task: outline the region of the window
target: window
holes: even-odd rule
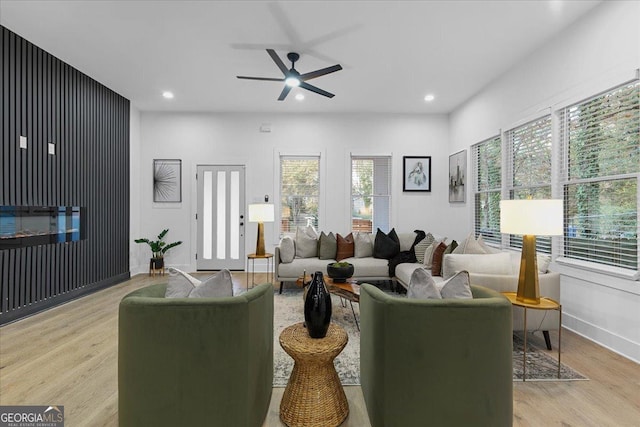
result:
[[[313,225],[317,230],[319,218],[319,197],[320,193],[319,184],[320,156],[280,156],[280,201],[281,229],[282,233],[294,232],[298,226]]]
[[[560,113],[562,156],[562,166],[561,171],[565,210],[565,232],[563,253],[565,257],[634,270],[638,270],[638,178],[640,170],[640,83],[636,81],[616,88],[606,93],[563,109]]]
[[[552,145],[551,116],[549,115],[508,131],[506,133],[508,153],[508,173],[507,188],[510,199],[547,199],[551,198],[551,169]],[[538,251],[551,254],[551,237],[537,237],[536,246]],[[522,237],[511,235],[509,239],[509,246],[521,248],[522,244]]]
[[[482,234],[484,241],[501,244],[500,223],[501,177],[502,150],[501,145],[501,138],[497,136],[472,146],[472,159],[475,179],[474,192],[474,225],[476,235]]]
[[[391,182],[391,156],[385,156],[373,157],[351,156],[351,197],[352,231],[372,232],[379,228],[387,233],[390,228]]]

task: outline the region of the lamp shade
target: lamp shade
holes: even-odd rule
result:
[[[267,204],[261,203],[259,204],[249,204],[248,209],[249,222],[274,222],[274,204]]]
[[[521,235],[533,235],[546,236],[563,235],[563,201],[559,199],[525,199],[521,200],[500,200],[500,232]]]

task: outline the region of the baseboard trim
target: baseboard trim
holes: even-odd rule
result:
[[[563,327],[599,345],[636,363],[640,364],[640,344],[620,336],[591,323],[566,313],[563,313]]]
[[[87,295],[112,286],[130,279],[130,273],[127,272],[87,285],[81,287],[45,300],[41,301],[19,309],[0,314],[0,327],[31,316],[74,300]]]

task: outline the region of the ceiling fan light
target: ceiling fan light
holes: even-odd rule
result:
[[[300,81],[298,78],[294,77],[289,77],[285,80],[285,84],[288,86],[292,87],[296,87],[300,85]]]

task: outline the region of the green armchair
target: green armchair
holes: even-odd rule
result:
[[[471,286],[473,299],[420,300],[401,298],[386,294],[372,285],[362,284],[360,297],[361,329],[361,385],[367,409],[372,426],[487,426],[496,427],[512,425],[513,410],[512,369],[512,307],[508,300],[495,291],[480,286]]]
[[[186,298],[164,299],[166,284],[158,284],[139,289],[124,297],[119,308],[118,386],[119,392],[119,427],[136,426],[261,426],[266,416],[271,399],[273,376],[273,290],[272,284],[262,284],[237,297],[190,299]]]

